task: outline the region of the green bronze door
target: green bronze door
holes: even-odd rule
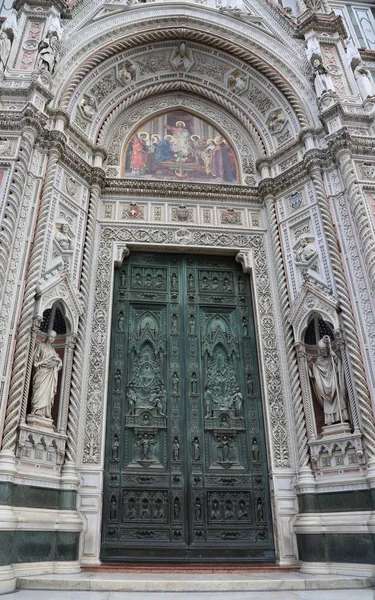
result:
[[[148,561],[249,561],[253,562],[272,561],[274,557],[266,455],[250,282],[233,258],[132,252],[115,276],[109,379],[101,560],[109,562]]]

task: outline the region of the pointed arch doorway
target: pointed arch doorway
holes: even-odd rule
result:
[[[231,257],[165,254],[133,252],[115,275],[109,380],[101,558],[105,562],[151,561],[208,562],[212,561],[269,562],[275,560],[268,485],[267,464],[250,281]]]

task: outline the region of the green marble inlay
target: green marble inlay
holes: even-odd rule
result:
[[[62,490],[15,484],[8,482],[0,482],[0,505],[8,505],[20,507],[53,509],[76,510],[76,491],[72,490]]]

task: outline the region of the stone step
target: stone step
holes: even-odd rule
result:
[[[90,572],[86,571],[76,574],[52,574],[48,575],[17,577],[17,589],[59,590],[145,592],[189,592],[272,591],[364,589],[373,587],[374,581],[373,577],[354,577],[338,575],[309,575],[295,572],[285,573],[217,573],[213,574],[191,573],[142,573]]]

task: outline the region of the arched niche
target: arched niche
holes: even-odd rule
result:
[[[162,113],[141,123],[124,141],[121,154],[120,177],[127,178],[158,180],[199,182],[208,183],[226,183],[239,184],[241,175],[236,151],[228,142],[219,128],[219,124],[215,125],[187,110],[177,109]]]

